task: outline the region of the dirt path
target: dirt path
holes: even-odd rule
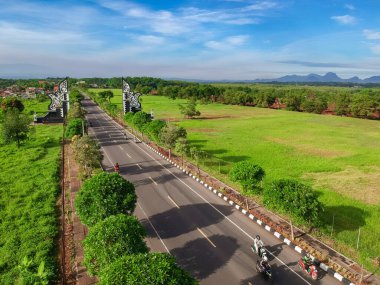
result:
[[[81,285],[96,284],[96,278],[88,276],[86,269],[82,264],[84,255],[82,245],[82,241],[85,237],[87,233],[87,229],[80,221],[75,212],[75,203],[74,205],[75,198],[81,186],[81,182],[78,177],[79,167],[74,160],[72,150],[68,142],[64,144],[64,170],[63,197],[65,217],[64,232],[64,248],[65,246],[64,254],[65,258],[64,267],[64,280],[63,284],[76,284]]]

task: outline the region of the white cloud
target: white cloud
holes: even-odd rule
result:
[[[346,25],[351,25],[356,23],[357,21],[358,20],[354,17],[349,15],[343,15],[341,16],[332,16],[331,19],[341,24]]]
[[[375,45],[371,46],[371,48],[372,52],[376,54],[380,54],[380,45]]]
[[[141,35],[143,36],[138,36],[137,39],[141,42],[147,44],[152,44],[156,45],[163,44],[165,40],[163,37],[160,37],[152,35]]]
[[[269,1],[262,1],[245,7],[244,10],[247,11],[267,10],[273,8],[277,7],[278,5],[277,3]]]
[[[249,36],[245,35],[236,35],[238,36],[234,36],[228,37],[220,41],[209,41],[205,43],[205,46],[211,49],[220,50],[225,50],[237,47],[242,45],[245,43],[246,43],[249,38]]]
[[[344,7],[347,9],[351,10],[355,10],[355,6],[351,4],[346,4]]]
[[[370,40],[380,40],[380,31],[377,31],[366,29],[364,30],[363,31],[363,32],[366,38]]]

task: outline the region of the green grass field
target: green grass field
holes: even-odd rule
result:
[[[250,160],[262,166],[266,171],[264,186],[278,178],[298,178],[310,184],[318,191],[320,200],[325,206],[323,217],[324,226],[321,230],[325,240],[330,239],[333,218],[334,224],[332,235],[335,248],[358,260],[369,268],[375,270],[374,259],[380,256],[380,245],[378,241],[380,236],[380,167],[380,122],[374,121],[334,116],[326,116],[304,113],[217,104],[199,105],[201,119],[185,120],[179,112],[178,104],[187,100],[171,100],[165,97],[155,96],[142,96],[143,110],[148,113],[153,110],[155,118],[178,121],[180,125],[187,129],[190,143],[207,151],[211,156],[205,160],[203,168],[228,183],[236,186],[228,180],[228,172],[234,163],[243,160]],[[114,90],[115,96],[112,101],[121,105],[121,90]],[[356,247],[359,227],[361,232],[358,252]]]
[[[55,278],[57,273],[57,253],[58,213],[56,203],[59,192],[59,169],[60,139],[62,135],[62,125],[51,126],[42,125],[36,126],[30,140],[26,141],[18,149],[14,143],[10,145],[0,145],[0,226],[0,284],[25,284],[27,283],[17,283],[20,273],[18,267],[26,255],[33,263],[29,270],[33,274],[37,272],[37,268],[41,261],[45,261],[45,270],[49,275],[49,279]],[[28,106],[24,112],[30,110]]]

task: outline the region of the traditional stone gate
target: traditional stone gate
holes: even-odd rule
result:
[[[51,101],[48,108],[49,108],[48,113],[44,116],[39,117],[35,116],[34,119],[35,123],[63,122],[69,110],[70,106],[69,100],[68,83],[68,78],[62,80],[58,85],[58,90],[53,93],[47,95],[50,97]]]
[[[139,93],[135,93],[130,90],[130,87],[128,83],[122,78],[122,88],[123,108],[124,114],[131,112],[135,113],[136,112],[141,111],[141,105],[139,101],[139,97],[142,95]]]

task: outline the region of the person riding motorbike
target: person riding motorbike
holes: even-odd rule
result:
[[[260,262],[260,266],[263,270],[263,272],[267,272],[270,271],[270,267],[268,262],[262,259]]]
[[[116,164],[114,166],[114,170],[115,172],[119,172],[120,168],[118,163],[116,161]]]
[[[310,265],[312,265],[313,261],[310,255],[308,254],[306,255],[302,258],[302,260],[305,266],[306,271],[309,272],[310,272]]]
[[[259,235],[256,235],[255,239],[254,240],[254,244],[253,244],[256,252],[260,257],[260,249],[264,246],[262,240],[261,240]]]

